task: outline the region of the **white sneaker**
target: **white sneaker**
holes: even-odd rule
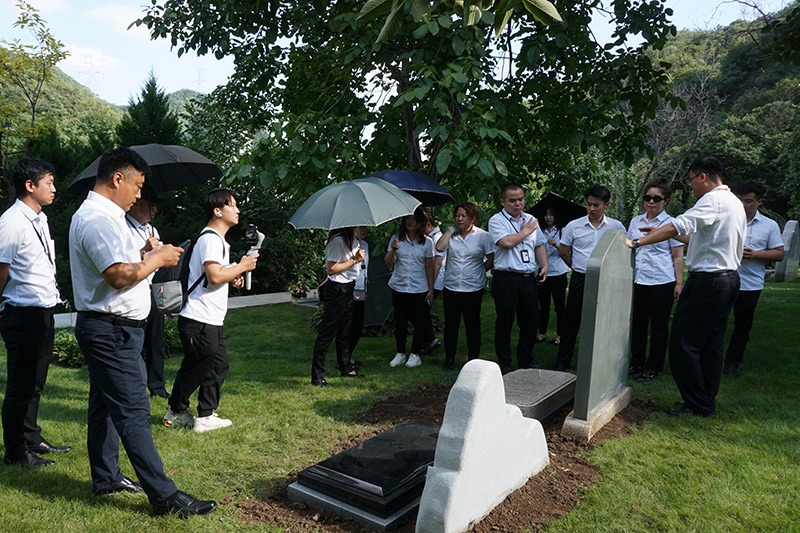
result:
[[[406,362],[406,357],[404,353],[396,353],[395,357],[394,357],[390,363],[390,367],[394,367],[402,365]]]
[[[422,363],[421,358],[417,355],[412,353],[409,357],[407,362],[404,364],[408,367],[416,367],[421,365]]]
[[[232,420],[220,418],[215,412],[210,415],[205,417],[194,417],[194,432],[199,433],[212,430],[232,426]]]
[[[175,414],[169,406],[163,419],[163,424],[168,427],[185,427],[192,428],[194,425],[194,417],[186,410]]]

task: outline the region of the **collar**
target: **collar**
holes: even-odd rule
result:
[[[510,213],[503,208],[501,212],[504,216],[506,218],[515,222],[519,222],[525,220],[525,216],[526,214],[524,210],[523,211],[520,215],[520,220],[516,220]]]
[[[761,215],[760,211],[757,210],[756,214],[754,215],[753,219],[747,222],[748,225],[753,223],[761,221],[764,218],[763,215]]]
[[[144,230],[144,231],[148,230],[148,227],[149,223],[147,222],[144,224],[139,223],[134,217],[127,213],[125,214],[126,218],[134,225],[136,229]]]
[[[108,211],[113,216],[124,218],[126,213],[121,207],[109,199],[93,191],[90,191],[87,196],[87,200],[95,203],[100,204],[100,208]]]
[[[29,221],[33,222],[34,220],[41,219],[46,221],[47,217],[42,210],[38,213],[34,212],[29,206],[20,200],[16,199],[13,205],[16,209],[20,211]]]
[[[587,225],[593,229],[598,229],[604,225],[608,224],[607,220],[607,216],[604,215],[600,222],[596,228],[592,225],[590,220],[588,214],[584,217],[585,221],[584,225]]]
[[[431,237],[437,234],[441,234],[441,230],[439,226],[437,226],[427,235]]]

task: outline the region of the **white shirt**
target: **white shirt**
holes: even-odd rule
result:
[[[784,246],[782,236],[778,224],[773,220],[757,212],[753,219],[747,223],[746,235],[744,247],[757,251],[763,251]],[[741,284],[740,290],[752,291],[763,290],[765,274],[765,262],[757,259],[742,259],[741,265],[738,270]]]
[[[551,238],[555,239],[557,245],[560,241],[559,229],[554,225],[550,230],[540,226],[540,230],[546,242],[545,246],[549,266],[548,271],[548,278],[565,274],[569,272],[569,268],[560,256],[559,253],[558,247],[547,243],[547,240]]]
[[[624,226],[618,221],[605,215],[596,229],[590,222],[588,215],[567,223],[567,225],[562,232],[561,240],[561,244],[572,248],[571,262],[573,271],[584,274],[586,273],[589,258],[597,243],[603,234],[608,230],[620,230],[625,231]]]
[[[427,273],[425,265],[425,258],[434,258],[434,251],[432,238],[426,236],[422,245],[416,239],[412,242],[407,237],[401,241],[399,247],[395,253],[394,269],[388,284],[395,291],[406,293],[427,293],[429,289],[427,279]],[[397,237],[397,233],[388,241],[392,243]]]
[[[672,248],[682,247],[683,243],[674,239],[671,239],[654,244],[640,247],[635,250],[634,284],[649,286],[666,284],[676,281]],[[647,235],[639,228],[646,227],[659,227],[671,223],[673,218],[663,211],[651,220],[647,219],[647,213],[632,218],[627,234],[627,238],[632,240]]]
[[[116,263],[137,263],[141,261],[140,249],[125,220],[125,211],[112,201],[90,190],[87,197],[72,218],[69,235],[69,245],[71,274],[75,307],[79,311],[93,311],[111,314],[135,320],[145,320],[151,309],[151,298],[148,283],[144,280],[119,290],[113,288],[102,278],[102,272]]]
[[[441,229],[437,226],[427,235],[432,239],[434,246],[434,251],[435,257],[442,257],[442,264],[434,283],[434,289],[441,291],[444,286],[444,275],[446,267],[446,252],[438,252],[435,247],[442,235]]]
[[[326,246],[325,254],[326,262],[344,262],[353,259],[359,248],[359,243],[357,239],[353,239],[352,245],[349,250],[342,235],[338,235],[330,240]],[[339,283],[348,283],[356,280],[360,270],[360,263],[355,263],[351,266],[342,272],[328,276],[329,280]]]
[[[56,284],[55,251],[54,242],[51,238],[46,216],[43,212],[35,213],[28,205],[17,199],[13,205],[0,216],[0,263],[9,264],[8,280],[2,295],[7,299],[0,303],[0,311],[6,303],[18,307],[34,307],[51,308],[59,302],[60,297]]]
[[[746,216],[741,201],[724,185],[720,185],[700,197],[694,206],[681,215],[674,218],[672,222],[679,235],[691,235],[686,256],[686,263],[689,271],[708,272],[716,272],[724,270],[737,270],[741,263],[746,231]]]
[[[523,212],[518,221],[503,209],[490,218],[488,228],[492,241],[495,245],[494,270],[501,271],[509,271],[523,273],[533,273],[537,271],[537,267],[535,259],[535,248],[546,243],[538,227],[529,235],[517,245],[509,249],[505,249],[499,246],[498,242],[506,236],[517,234],[521,231],[523,222],[533,219],[532,215]]]
[[[227,304],[229,288],[229,283],[211,284],[206,278],[198,284],[194,290],[189,294],[186,304],[179,315],[203,323],[222,327],[227,311]],[[189,272],[188,285],[189,289],[205,272],[205,262],[212,262],[218,263],[223,267],[229,267],[230,247],[219,232],[207,227],[202,231],[209,230],[213,232],[200,236],[195,244],[189,264]]]
[[[359,265],[358,272],[355,282],[354,290],[367,290],[367,285],[369,262],[369,246],[367,242],[362,240],[361,243],[364,254],[364,261]]]
[[[451,291],[458,292],[473,292],[483,289],[487,283],[486,273],[484,265],[485,256],[495,253],[495,247],[488,232],[474,226],[464,238],[456,228],[451,228],[452,234],[448,243],[447,256],[447,267],[445,271],[444,287]]]
[[[133,217],[129,214],[126,214],[126,221],[130,229],[136,238],[141,241],[140,250],[146,244],[151,235],[160,241],[160,236],[157,230],[149,221],[142,225]],[[155,274],[155,271],[147,277],[148,284],[152,285],[152,281]]]

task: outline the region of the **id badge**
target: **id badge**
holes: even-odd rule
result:
[[[523,263],[530,263],[530,254],[528,250],[524,248],[521,252],[521,258]]]

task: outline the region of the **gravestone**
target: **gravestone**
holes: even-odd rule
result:
[[[630,347],[633,289],[634,252],[626,246],[624,231],[605,231],[598,242],[588,261],[585,281],[574,409],[566,419],[562,428],[562,434],[588,441],[599,429],[630,402],[631,391],[627,384]]]
[[[330,511],[363,524],[373,529],[391,529],[417,507],[423,488],[427,468],[433,463],[439,426],[429,422],[407,421],[362,443],[299,472],[297,481],[289,486],[288,493],[290,499],[303,502],[314,508]]]
[[[519,407],[524,416],[542,421],[563,406],[572,401],[575,395],[576,376],[572,373],[541,369],[520,369],[503,375],[506,403]]]
[[[549,457],[543,428],[538,420],[523,417],[519,409],[506,403],[502,374],[496,363],[475,359],[464,365],[449,395],[436,449],[434,464],[429,468],[421,499],[416,527],[416,533],[451,533],[467,531],[470,526],[478,522],[510,494],[547,466]]]
[[[798,276],[798,263],[800,260],[800,230],[798,227],[798,221],[791,220],[786,223],[782,234],[784,246],[785,256],[784,260],[776,263],[775,272],[775,282],[794,281]]]

